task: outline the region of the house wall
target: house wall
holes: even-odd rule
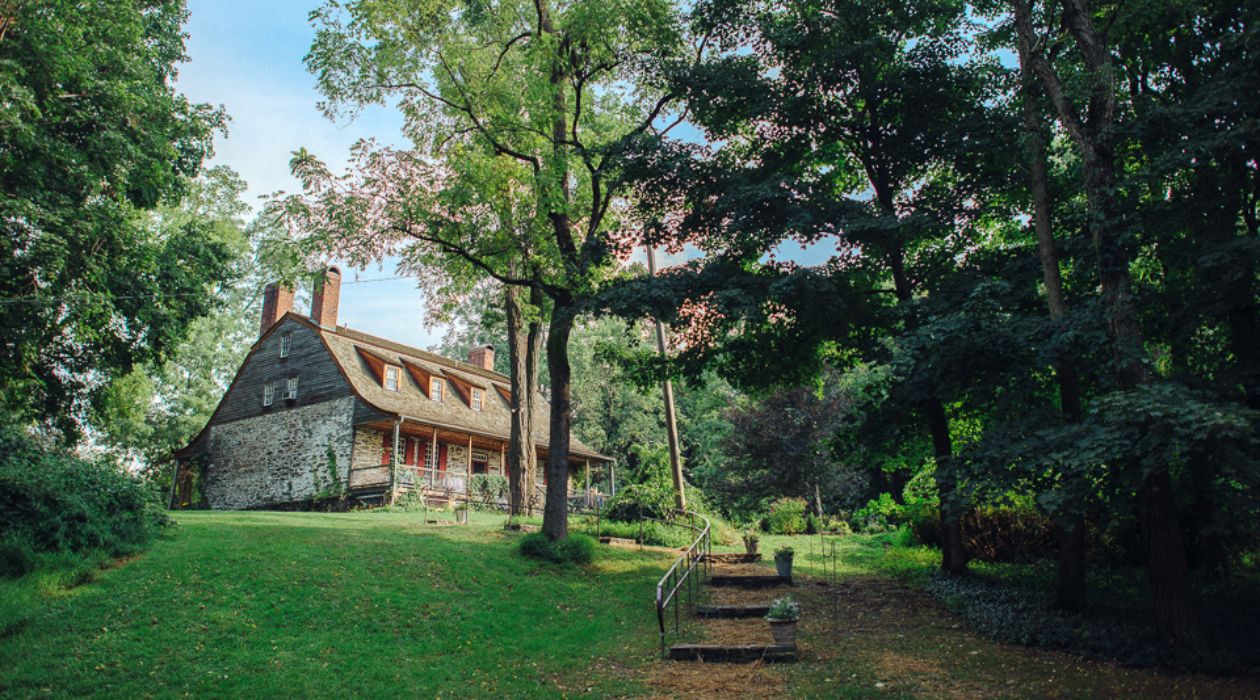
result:
[[[217,425],[255,416],[271,415],[352,395],[350,387],[316,331],[300,322],[287,317],[264,339],[259,342],[246,359],[213,419]],[[286,379],[295,376],[299,379],[297,400],[282,399]],[[276,385],[276,398],[271,406],[262,406],[264,386],[270,383]],[[281,338],[291,333],[292,343],[288,358],[280,358]]]
[[[339,494],[348,482],[354,436],[352,421],[355,398],[347,397],[212,426],[210,430],[208,456],[201,493],[209,507],[217,509],[241,509],[283,504]]]

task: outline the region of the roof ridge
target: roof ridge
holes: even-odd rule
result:
[[[320,327],[321,332],[337,334],[353,342],[364,342],[377,345],[382,348],[395,351],[405,355],[409,354],[419,359],[446,365],[450,368],[482,376],[487,379],[502,381],[510,381],[507,376],[491,370],[487,370],[472,364],[367,333],[341,324],[334,330]]]

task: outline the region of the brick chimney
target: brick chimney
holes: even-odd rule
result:
[[[492,372],[494,368],[495,350],[493,345],[484,345],[473,348],[470,352],[468,362],[473,365]]]
[[[270,283],[265,288],[263,294],[263,305],[259,337],[266,333],[279,319],[292,310],[294,299],[294,290],[284,283]]]
[[[335,330],[337,320],[341,279],[341,274],[337,266],[331,266],[324,273],[321,278],[317,279],[314,292],[310,317],[316,323],[322,327]]]

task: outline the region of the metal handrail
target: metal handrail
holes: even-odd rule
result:
[[[705,516],[691,511],[679,510],[674,513],[689,517],[690,523],[685,526],[698,533],[696,537],[658,582],[656,589],[656,604],[661,652],[665,655],[667,630],[666,611],[670,604],[674,603],[674,632],[678,633],[680,624],[679,619],[680,615],[677,595],[684,583],[688,584],[688,593],[693,604],[700,585],[709,574],[711,547],[711,523]],[[697,517],[705,524],[702,529],[694,524]],[[674,525],[684,525],[675,521]],[[699,569],[699,576],[695,575]],[[685,564],[685,569],[680,568]]]

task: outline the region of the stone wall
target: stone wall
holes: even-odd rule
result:
[[[297,502],[341,493],[348,481],[354,431],[352,425],[354,397],[346,397],[213,426],[210,433],[208,459],[201,491],[209,507],[217,509],[242,509]]]

